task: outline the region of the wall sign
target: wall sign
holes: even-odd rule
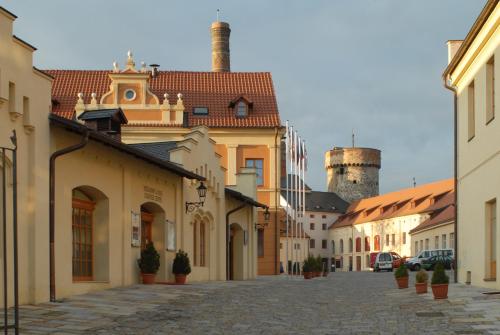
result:
[[[131,240],[131,245],[134,247],[140,247],[141,241],[141,233],[140,231],[141,217],[140,213],[137,213],[133,211],[131,211]]]
[[[162,200],[162,191],[148,186],[144,186],[144,198],[150,200],[156,201],[157,202],[161,202]]]
[[[167,236],[166,239],[166,244],[167,248],[165,248],[169,251],[175,251],[176,249],[175,240],[176,242],[175,226],[175,222],[169,221],[170,220],[165,220]]]

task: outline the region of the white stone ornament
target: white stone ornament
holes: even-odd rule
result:
[[[113,63],[113,72],[118,73],[119,71],[119,67],[117,62],[115,60]]]

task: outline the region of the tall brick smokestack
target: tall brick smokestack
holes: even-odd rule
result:
[[[212,23],[211,27],[212,47],[212,72],[230,72],[230,58],[229,39],[231,30],[228,23],[222,22],[216,22]]]

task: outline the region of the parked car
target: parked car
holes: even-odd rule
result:
[[[410,270],[415,271],[419,271],[422,266],[422,261],[427,259],[433,256],[445,256],[450,257],[454,260],[454,249],[446,248],[448,249],[439,249],[427,250],[423,250],[418,254],[416,256],[409,259],[405,262],[405,264]]]
[[[391,255],[393,259],[393,268],[397,268],[402,264],[404,264],[404,260],[400,255],[395,252],[390,252]]]
[[[373,269],[375,264],[376,258],[379,253],[380,252],[371,252],[370,255],[370,268],[372,268]]]
[[[382,270],[393,271],[393,255],[389,252],[381,252],[376,255],[375,263],[373,268],[375,272],[378,272]]]
[[[437,263],[439,262],[443,263],[445,269],[452,269],[453,263],[453,258],[449,256],[439,255],[434,255],[427,259],[422,260],[422,264],[421,265],[423,269],[433,271]]]

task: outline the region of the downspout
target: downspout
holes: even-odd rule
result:
[[[55,270],[55,251],[54,247],[55,233],[55,160],[59,157],[82,148],[88,143],[89,131],[86,127],[80,143],[64,148],[55,152],[50,156],[49,173],[49,255],[50,277],[50,301],[55,303],[56,299]]]
[[[277,144],[279,132],[277,127],[275,127],[275,141],[274,145],[275,155],[275,168],[274,166],[275,174],[275,204],[274,219],[276,228],[275,231],[275,274],[279,274],[280,269],[279,269],[278,265],[280,254],[279,256],[280,248],[279,250],[280,230],[280,225],[278,221],[278,211],[279,195],[280,191],[278,188],[278,180],[281,175],[281,171],[278,171],[278,154]],[[281,159],[280,155],[279,159]]]
[[[455,261],[454,282],[457,283],[458,281],[458,217],[458,168],[457,159],[458,155],[457,124],[458,120],[457,109],[457,88],[448,84],[448,80],[449,76],[444,78],[444,87],[452,91],[454,95],[454,192],[455,190],[454,199],[455,204],[454,209],[455,213],[454,228],[455,238],[454,236],[455,250]]]
[[[242,203],[241,205],[231,210],[226,213],[226,280],[230,280],[230,262],[229,264],[230,256],[230,251],[229,247],[230,237],[230,231],[229,216],[235,212],[240,210],[246,207],[247,205],[246,203]]]

